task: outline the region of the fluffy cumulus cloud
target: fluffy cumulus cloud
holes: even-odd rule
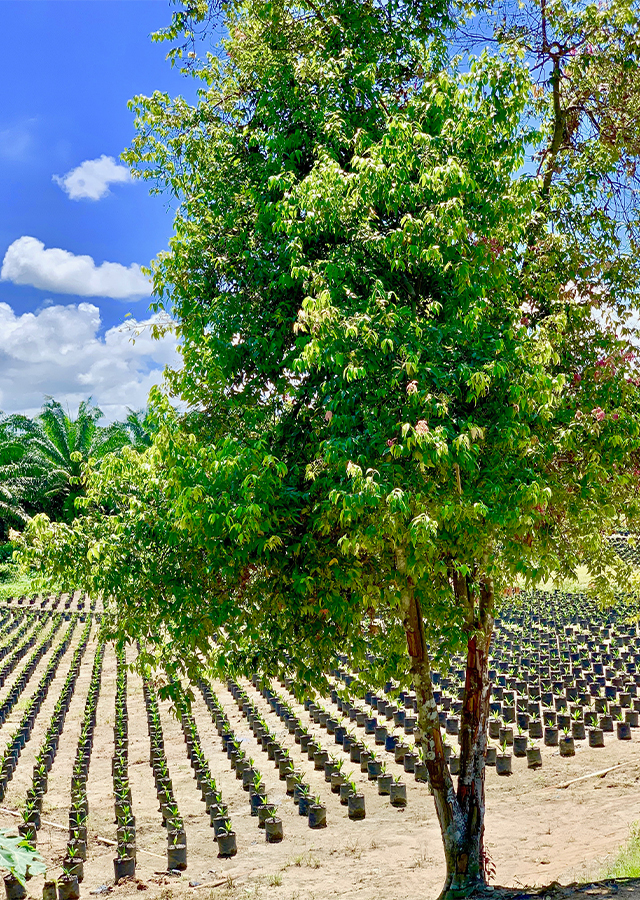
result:
[[[150,282],[136,263],[127,267],[118,263],[104,262],[97,266],[92,257],[87,255],[76,255],[60,248],[45,248],[44,243],[34,237],[24,236],[14,241],[6,251],[0,275],[1,279],[20,285],[26,285],[61,294],[71,294],[84,297],[106,297],[114,299],[128,299],[149,296],[151,289]]]
[[[117,163],[112,156],[103,155],[96,159],[86,160],[63,176],[54,175],[53,179],[68,195],[73,200],[87,199],[96,201],[109,194],[109,184],[131,182],[131,176],[128,168]]]
[[[130,320],[100,336],[100,313],[95,305],[88,303],[65,306],[53,305],[34,313],[16,315],[8,304],[0,302],[0,409],[4,412],[23,412],[32,415],[39,411],[45,395],[51,395],[75,412],[80,401],[91,396],[110,421],[125,417],[127,407],[137,409],[145,406],[150,388],[161,381],[163,367],[180,365],[175,336],[170,333],[158,342],[152,338],[150,326],[153,320],[138,322]]]

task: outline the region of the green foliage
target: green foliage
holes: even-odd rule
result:
[[[25,522],[26,514],[23,505],[25,496],[29,487],[29,480],[22,462],[24,450],[16,436],[14,435],[10,417],[0,416],[0,539],[5,538],[5,522],[13,526]]]
[[[517,580],[533,584],[552,576],[574,578],[579,565],[603,596],[611,579],[629,580],[630,570],[605,540],[610,531],[637,527],[640,412],[636,370],[627,325],[637,311],[638,261],[633,193],[621,214],[616,189],[637,149],[629,122],[614,138],[589,128],[613,116],[599,94],[638,89],[632,8],[621,2],[577,13],[555,4],[547,33],[575,38],[560,49],[563,79],[536,83],[538,68],[557,64],[547,45],[527,50],[532,34],[500,25],[494,50],[459,59],[446,52],[452,22],[465,16],[442,4],[339,5],[330,0],[300,7],[249,0],[225,8],[223,52],[192,63],[203,90],[196,106],[160,93],[134,100],[138,135],[125,157],[137,173],[178,200],[172,248],[154,263],[155,303],[175,316],[185,366],[170,375],[171,389],[196,412],[177,418],[156,393],[155,411],[160,427],[153,449],[86,465],[77,476],[88,487],[82,517],[71,526],[36,517],[24,537],[24,559],[50,578],[65,578],[107,598],[114,633],[143,637],[171,665],[194,672],[213,635],[219,639],[212,663],[242,671],[275,670],[287,654],[306,683],[323,686],[321,674],[337,646],[349,649],[366,682],[409,681],[402,597],[410,586],[420,601],[430,655],[442,666],[478,623],[465,597],[498,597]],[[183,8],[164,37],[186,48],[211,8]],[[532,152],[541,167],[531,174]]]
[[[45,403],[40,414],[34,420],[21,416],[10,416],[9,420],[14,434],[19,436],[24,450],[23,463],[32,474],[32,494],[28,498],[33,505],[38,500],[52,513],[67,520],[73,518],[75,499],[82,492],[81,477],[81,463],[91,458],[98,460],[127,443],[126,431],[119,425],[102,428],[97,423],[103,415],[102,411],[88,401],[80,404],[77,417],[73,420],[58,401],[49,398]]]
[[[129,435],[129,441],[132,446],[140,450],[151,446],[153,440],[153,436],[157,429],[157,423],[149,409],[139,410],[133,410],[128,407],[128,413],[126,418],[122,425]]]
[[[9,597],[25,595],[31,593],[31,579],[27,574],[21,573],[18,566],[13,559],[14,553],[17,548],[15,543],[8,541],[0,546],[0,601]]]
[[[20,837],[14,836],[3,830],[0,834],[0,865],[6,869],[19,880],[21,884],[25,885],[27,874],[34,875],[40,874],[46,871],[46,865],[38,852],[26,841]]]
[[[76,419],[70,417],[59,402],[48,397],[39,415],[32,419],[17,413],[0,418],[0,519],[9,525],[22,526],[30,514],[43,511],[54,518],[70,521],[75,513],[75,500],[85,490],[81,480],[81,465],[91,459],[97,462],[126,445],[149,447],[154,426],[147,412],[130,410],[126,420],[106,427],[98,424],[103,415],[102,411],[89,400],[81,402]]]
[[[17,574],[16,568],[13,562],[13,553],[15,549],[15,545],[11,542],[7,542],[4,544],[0,544],[0,585],[13,579]]]
[[[17,567],[6,567],[6,581],[0,577],[0,600],[5,600],[10,597],[17,597],[34,593],[34,587],[32,579],[27,575],[19,574]]]
[[[640,829],[637,822],[631,828],[630,836],[626,844],[621,850],[619,854],[605,869],[603,873],[603,878],[636,878],[640,877]]]
[[[16,548],[14,543],[8,541],[0,545],[0,564],[6,564],[11,562],[13,558],[13,554]]]
[[[83,479],[87,485],[87,495],[79,500],[82,517],[72,524],[52,522],[43,513],[32,518],[22,540],[35,550],[28,557],[28,566],[36,572],[57,572],[62,584],[88,584],[92,595],[111,596],[125,578],[131,600],[111,607],[105,622],[132,639],[141,638],[161,655],[166,653],[169,663],[182,639],[183,624],[166,619],[165,603],[169,600],[190,609],[198,628],[186,639],[192,654],[196,647],[203,651],[214,632],[210,611],[201,602],[201,590],[209,585],[215,591],[215,579],[176,522],[166,498],[166,476],[155,449],[140,453],[132,448],[124,448],[121,454],[106,456],[98,470],[89,463],[83,471]],[[72,556],[79,565],[74,576],[69,570],[68,561]],[[216,617],[215,624],[219,628],[222,621]]]

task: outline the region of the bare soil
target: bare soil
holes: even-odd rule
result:
[[[166,846],[149,759],[149,743],[141,681],[135,674],[128,675],[129,773],[136,816],[138,857],[136,879],[114,885],[115,831],[111,772],[116,664],[113,649],[106,649],[93,754],[89,774],[89,846],[81,897],[110,892],[125,896],[144,891],[146,897],[169,900],[187,895],[208,900],[355,898],[359,900],[437,898],[444,879],[444,865],[437,820],[428,788],[407,775],[408,804],[405,810],[394,809],[360,771],[354,772],[365,794],[367,815],[363,821],[351,822],[345,809],[273,713],[267,713],[269,722],[327,806],[327,829],[312,831],[289,796],[223,683],[212,685],[235,730],[264,777],[270,799],[278,803],[286,837],[280,844],[268,844],[250,812],[248,797],[232,771],[204,702],[199,698],[194,709],[201,740],[213,774],[227,802],[237,837],[238,855],[229,860],[218,858],[217,846],[187,758],[181,728],[166,704],[161,704],[166,752],[177,801],[187,829],[188,869],[178,876],[166,872]],[[593,884],[606,861],[628,837],[629,826],[640,817],[640,730],[633,730],[633,741],[623,742],[608,734],[604,750],[578,743],[574,759],[561,758],[555,749],[543,747],[543,767],[536,771],[528,770],[524,759],[513,759],[513,776],[499,778],[492,767],[487,769],[486,842],[495,870],[494,883],[516,890],[495,890],[492,896],[524,897],[536,886],[549,885],[542,893],[547,897],[611,896],[640,897],[639,883]],[[87,650],[50,778],[37,847],[51,866],[48,877],[58,876],[67,838],[70,779],[96,645],[94,634]],[[17,827],[17,815],[31,781],[33,763],[82,630],[79,625],[17,767],[0,812],[0,828]],[[0,753],[49,658],[46,654],[11,718],[0,731]],[[618,765],[614,771],[561,788],[567,781]],[[317,726],[313,726],[324,748],[334,751],[333,738]],[[43,876],[29,881],[29,897],[42,896]],[[248,683],[247,692],[266,714],[268,706]],[[398,775],[403,771],[387,753],[389,770]],[[0,692],[0,701],[16,676],[16,672]],[[311,722],[301,706],[297,711],[304,722]],[[359,768],[346,762],[346,772]],[[560,887],[577,881],[583,886]]]

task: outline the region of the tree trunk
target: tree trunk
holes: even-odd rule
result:
[[[447,869],[441,900],[465,896],[485,885],[484,856],[484,782],[490,690],[488,678],[488,656],[493,626],[493,591],[491,585],[483,585],[476,609],[465,582],[462,598],[454,581],[455,594],[466,603],[465,617],[469,630],[465,683],[460,734],[460,770],[456,792],[444,754],[441,732],[435,700],[420,608],[411,579],[406,574],[406,558],[399,550],[396,555],[398,571],[406,578],[401,592],[405,630],[414,686],[418,701],[418,726],[416,739],[423,748],[441,831]],[[470,610],[474,614],[469,621]]]

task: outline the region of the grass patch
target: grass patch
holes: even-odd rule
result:
[[[0,544],[0,601],[4,601],[10,597],[31,596],[37,593],[35,586],[36,579],[30,575],[21,573],[17,564],[8,555],[7,548],[12,545],[6,544]],[[58,591],[53,587],[46,593],[53,594]]]
[[[26,575],[21,575],[16,571],[6,573],[8,577],[0,582],[0,600],[5,600],[10,597],[18,597],[35,593],[32,587],[32,579]]]
[[[536,586],[538,590],[549,592],[557,590],[573,593],[584,591],[589,585],[591,580],[586,566],[581,566],[576,568],[576,579],[562,578],[551,579],[543,582]],[[524,583],[522,579],[518,578],[515,583],[524,589]]]
[[[283,867],[283,871],[287,869],[292,865],[296,867],[301,867],[305,866],[309,868],[318,869],[321,865],[320,861],[309,852],[296,856],[293,860],[286,863]]]
[[[603,877],[608,878],[625,878],[640,877],[640,823],[634,823],[631,827],[630,836],[626,844],[621,850],[618,856],[604,870]]]

